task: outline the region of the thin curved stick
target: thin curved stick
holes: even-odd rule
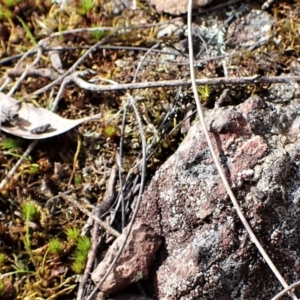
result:
[[[270,300],[277,300],[281,298],[283,296],[289,291],[295,288],[300,285],[300,281],[297,282],[291,285],[287,288],[283,290]]]
[[[97,48],[102,49],[123,50],[144,51],[146,52],[150,49],[145,47],[128,46],[102,45]],[[60,51],[69,50],[88,49],[91,47],[89,46],[66,46],[59,48],[55,47],[43,48],[44,51],[47,52],[55,50]],[[0,59],[0,65],[1,65],[15,59],[21,58],[24,54],[19,54],[8,57],[7,57]],[[162,50],[157,49],[152,51],[161,54],[167,54],[181,56],[183,55],[178,51],[178,53]],[[27,55],[34,55],[37,51],[32,48],[30,53]]]
[[[109,40],[109,39],[112,35],[112,34],[107,36],[89,48],[73,65],[64,73],[58,78],[52,82],[40,89],[30,94],[23,98],[26,99],[27,99],[34,95],[37,95],[42,93],[46,91],[55,85],[61,83],[63,79],[69,75],[76,70],[77,67],[83,62],[85,58],[89,56],[91,52],[95,50],[100,45],[104,43]]]
[[[140,69],[141,68],[144,61],[145,61],[146,57],[150,52],[151,54],[151,51],[157,48],[160,44],[161,43],[158,43],[154,45],[149,49],[148,50],[143,56],[138,65],[133,79],[132,83],[135,83]]]
[[[196,104],[198,113],[203,130],[214,162],[224,185],[233,205],[236,210],[238,215],[249,235],[251,239],[256,246],[263,257],[269,266],[284,288],[288,288],[289,286],[281,275],[276,267],[273,263],[268,255],[265,251],[256,237],[249,224],[244,216],[236,199],[231,189],[224,172],[219,162],[216,154],[213,147],[205,122],[203,114],[201,105],[199,100],[197,88],[195,80],[195,74],[194,65],[193,44],[191,27],[192,21],[192,0],[189,0],[188,5],[188,42],[190,54],[189,58],[190,64],[190,75],[192,83],[192,88],[195,99]],[[294,299],[298,299],[294,293],[290,291],[289,295]]]
[[[22,62],[23,61],[29,56],[36,53],[38,50],[35,49],[39,49],[42,44],[44,40],[42,40],[37,44],[39,45],[36,45],[32,48],[27,51],[26,53],[22,54],[20,59],[16,64],[14,68],[16,69],[20,67]]]
[[[38,47],[37,53],[37,57],[36,58],[31,64],[26,67],[24,71],[20,77],[14,85],[7,94],[7,98],[8,97],[12,96],[15,92],[16,90],[24,79],[26,78],[28,71],[38,63],[42,55],[42,52],[41,47]],[[34,47],[33,49],[35,49]],[[15,68],[17,68],[16,66]]]
[[[129,104],[128,100],[124,108],[122,122],[120,139],[119,146],[119,152],[117,157],[117,161],[119,174],[119,186],[120,186],[119,190],[120,190],[118,202],[115,211],[117,213],[118,209],[120,202],[122,206],[122,230],[124,229],[125,225],[125,216],[124,197],[124,188],[122,176],[122,169],[123,171],[122,160],[123,149],[124,139],[124,135],[126,120],[127,108]]]
[[[6,77],[4,82],[1,86],[0,88],[0,92],[2,92],[7,85],[12,81],[12,79],[8,77]]]

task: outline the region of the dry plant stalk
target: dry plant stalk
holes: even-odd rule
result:
[[[89,90],[94,92],[115,91],[125,90],[142,89],[148,88],[167,87],[192,86],[192,81],[184,79],[178,80],[172,80],[149,82],[143,82],[123,84],[111,85],[96,85],[88,82],[81,78],[73,76],[69,78],[82,89]],[[262,84],[283,83],[300,82],[300,76],[269,76],[271,77],[254,75],[249,77],[228,77],[208,78],[196,79],[195,81],[197,85],[220,85],[224,84],[229,85],[254,84]],[[35,95],[39,94],[41,90],[38,90],[31,95]]]

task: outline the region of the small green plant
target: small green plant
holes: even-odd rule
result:
[[[72,268],[74,272],[78,274],[82,273],[85,267],[85,265],[86,261],[78,258],[78,259],[75,258],[73,263],[72,264]]]
[[[81,15],[85,15],[95,7],[95,0],[79,0],[79,3],[80,7],[78,9],[78,13]]]
[[[32,201],[30,200],[25,202],[21,205],[23,217],[25,218],[26,222],[28,222],[37,219],[39,216],[38,208],[36,204]]]
[[[7,7],[11,7],[15,6],[20,3],[21,3],[22,0],[3,0],[3,4]]]
[[[77,241],[75,253],[73,255],[74,263],[73,261],[72,268],[75,273],[82,273],[83,269],[84,270],[88,255],[89,251],[91,247],[91,242],[89,238],[85,236],[81,236],[83,237],[79,237],[78,241]]]
[[[12,262],[12,267],[15,271],[8,273],[10,274],[27,273],[34,273],[30,271],[29,271],[24,264],[19,258],[17,255],[13,254],[13,258],[14,258]]]
[[[33,164],[35,163],[31,164],[30,164],[28,172],[30,174],[36,174],[38,172],[39,168],[39,164]]]
[[[201,98],[203,101],[207,101],[209,97],[210,93],[210,90],[208,85],[203,86],[205,87],[199,87],[197,88],[199,95],[200,93]]]
[[[1,280],[0,281],[0,296],[3,295],[5,288],[4,282]]]
[[[0,19],[11,19],[13,17],[13,13],[7,8],[6,8],[1,5],[0,6]]]
[[[49,241],[48,245],[49,251],[51,254],[57,255],[60,254],[63,250],[63,245],[61,241],[57,238],[53,238]]]
[[[81,175],[78,174],[74,176],[74,184],[76,187],[81,185],[82,181]]]
[[[3,265],[6,259],[6,255],[4,253],[0,253],[0,270]]]
[[[104,129],[105,134],[109,137],[114,137],[116,135],[117,131],[116,127],[112,125],[107,125]]]
[[[88,253],[91,247],[91,242],[89,238],[85,236],[80,236],[82,237],[79,237],[77,245],[77,250],[83,253],[89,254]]]
[[[17,150],[23,145],[23,141],[20,139],[7,137],[2,140],[1,145],[2,150],[7,150],[11,152],[15,152]]]
[[[23,19],[18,16],[16,16],[18,20],[19,20],[22,25],[23,28],[26,33],[26,35],[30,40],[33,45],[36,45],[37,43],[37,42],[34,37],[32,33],[27,25],[23,20]]]
[[[106,31],[104,30],[98,30],[100,29],[91,31],[91,35],[92,37],[95,41],[99,41],[106,36]],[[93,28],[97,27],[101,27],[97,25],[92,25]]]
[[[37,271],[38,265],[36,259],[36,258],[33,254],[31,246],[30,233],[29,226],[29,222],[38,218],[39,216],[38,208],[36,204],[32,201],[29,199],[27,202],[23,203],[21,207],[22,209],[22,213],[25,218],[25,224],[26,232],[25,236],[22,236],[23,241],[26,252],[29,254],[30,258],[36,269]]]
[[[79,229],[74,227],[71,227],[67,229],[66,234],[68,239],[74,244],[76,243],[80,236],[80,231]]]

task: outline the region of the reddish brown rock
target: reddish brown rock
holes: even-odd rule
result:
[[[155,254],[161,243],[160,237],[148,226],[139,222],[136,222],[132,229],[125,247],[117,263],[100,289],[104,294],[108,295],[116,293],[132,283],[147,279],[149,273],[149,269],[155,258]],[[92,274],[92,280],[97,284],[102,278],[111,264],[117,253],[124,242],[125,236],[127,232],[127,228],[125,228],[121,236],[117,238],[108,251],[105,257]]]
[[[149,4],[155,6],[156,9],[158,13],[162,13],[163,12],[168,13],[174,15],[178,15],[186,13],[188,8],[188,0],[183,0],[179,1],[173,0],[168,0],[164,1],[158,0],[147,0]],[[193,3],[193,8],[195,9],[207,5],[213,1],[214,0],[194,0]]]
[[[131,294],[125,293],[120,293],[120,294],[106,300],[126,300],[124,299],[129,300],[152,300],[154,299],[144,296]]]
[[[250,240],[229,200],[211,156],[201,126],[198,122],[190,129],[186,138],[178,149],[156,173],[145,193],[138,216],[140,222],[148,224],[155,232],[163,237],[164,243],[157,254],[156,267],[148,281],[148,294],[155,299],[173,300],[248,299],[270,299],[281,290],[281,286]],[[299,275],[298,260],[300,223],[295,221],[300,215],[300,128],[296,113],[300,108],[300,101],[294,100],[287,106],[263,102],[261,98],[253,97],[236,107],[230,107],[206,111],[206,122],[210,130],[210,135],[214,148],[243,211],[252,228],[262,242],[271,257],[275,258],[275,264],[290,283],[298,280]]]

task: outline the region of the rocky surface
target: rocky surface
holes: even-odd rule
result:
[[[105,295],[113,294],[123,289],[131,284],[148,278],[149,268],[155,258],[155,254],[161,243],[160,237],[148,226],[139,222],[136,222],[131,231],[124,249],[117,263],[100,289]],[[91,276],[95,284],[102,280],[102,278],[111,264],[120,248],[124,242],[125,237],[129,228],[125,228],[123,232],[114,242],[108,251],[105,257],[93,272]]]
[[[186,138],[180,147],[158,171],[145,192],[137,220],[121,258],[101,289],[106,295],[113,294],[134,282],[147,280],[146,286],[148,295],[155,299],[205,299],[269,299],[283,289],[250,240],[229,200],[212,159],[200,124],[196,123],[191,128]],[[299,242],[300,188],[300,117],[298,113],[300,108],[299,87],[293,94],[295,99],[289,102],[284,99],[273,102],[267,102],[258,97],[252,97],[239,105],[207,110],[205,114],[212,141],[233,190],[251,227],[285,279],[290,283],[297,281],[300,275]],[[124,239],[125,230],[121,237],[117,239],[92,276],[96,284],[109,266]],[[139,299],[144,296],[130,295],[131,299]],[[274,85],[269,91],[276,90],[278,85]],[[154,266],[155,253],[159,247]],[[118,297],[122,298],[126,294],[120,293]],[[164,242],[160,249],[161,240],[160,236]]]
[[[188,0],[181,1],[171,0],[164,1],[158,0],[147,0],[147,1],[150,5],[156,6],[155,7],[158,13],[162,13],[163,12],[168,13],[174,15],[178,15],[186,13],[188,8]],[[214,0],[194,0],[193,3],[193,8],[196,9],[203,6],[207,5],[213,1]]]
[[[108,299],[106,300],[126,300],[124,299],[129,300],[152,300],[154,299],[144,296],[140,296],[133,294],[125,293],[121,293],[121,294]]]
[[[282,289],[279,283],[250,240],[228,198],[210,154],[201,126],[198,122],[191,129],[179,149],[158,171],[145,192],[139,215],[139,221],[149,226],[159,235],[163,237],[164,243],[158,254],[155,266],[148,282],[148,294],[155,299],[249,299],[269,299]],[[300,275],[299,244],[300,224],[298,220],[300,212],[300,140],[298,136],[300,132],[299,99],[295,99],[288,104],[267,102],[257,97],[253,97],[236,107],[220,108],[206,112],[206,121],[209,126],[211,139],[230,183],[246,217],[255,233],[286,280],[290,283],[297,281]]]

